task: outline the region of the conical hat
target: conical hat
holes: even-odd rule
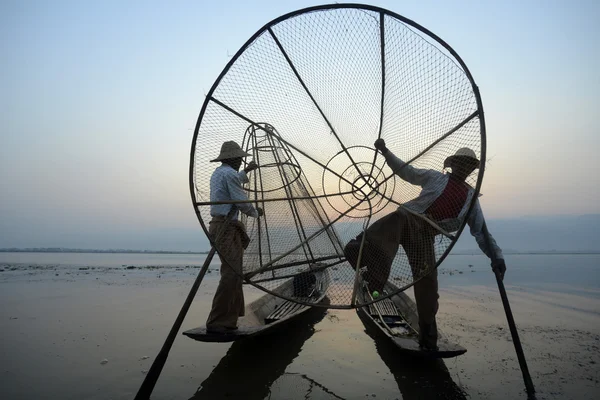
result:
[[[465,147],[457,150],[455,154],[446,158],[444,162],[444,168],[446,168],[450,166],[450,162],[455,158],[470,158],[477,162],[479,165],[479,161],[475,153],[472,149]]]
[[[239,145],[234,141],[228,141],[223,143],[220,153],[218,157],[209,162],[214,162],[237,158],[242,158],[250,155],[241,149]]]

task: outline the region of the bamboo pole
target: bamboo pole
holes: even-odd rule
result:
[[[524,353],[510,306],[503,282],[503,277],[501,277],[499,271],[493,269],[508,323],[520,367],[523,377],[527,393],[530,399],[534,398],[535,390],[528,368]],[[490,235],[485,222],[483,226],[483,231],[487,247],[491,257],[493,266],[498,259],[491,245]]]
[[[149,399],[165,364],[176,336],[186,316],[192,302],[197,292],[216,251],[214,244],[210,250],[204,263],[173,325],[162,347],[145,378],[136,395],[135,400],[145,400]],[[215,238],[214,243],[218,241],[225,230],[226,225],[237,211],[236,207],[232,206],[223,226]]]

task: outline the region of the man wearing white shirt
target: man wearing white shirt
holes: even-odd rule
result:
[[[457,231],[467,212],[475,191],[464,181],[479,165],[479,161],[472,149],[462,148],[444,161],[444,168],[450,167],[452,172],[446,174],[432,169],[419,169],[407,164],[388,150],[383,139],[377,139],[374,147],[382,153],[393,172],[405,181],[422,188],[418,197],[406,203],[396,211],[375,222],[367,229],[361,262],[361,266],[368,266],[365,278],[369,283],[370,290],[381,291],[389,276],[392,263],[401,244],[404,248],[413,274],[415,299],[419,316],[420,336],[419,340],[422,348],[429,350],[437,350],[437,329],[435,317],[438,310],[438,286],[436,264],[434,245],[434,237],[440,233],[427,222],[425,218],[433,222],[443,229],[449,232]],[[503,278],[506,268],[501,250],[491,235],[486,239],[484,232],[484,217],[478,199],[467,220],[471,233],[484,253],[493,260],[492,268]],[[363,233],[347,244],[344,251],[349,262],[356,268],[358,253]]]
[[[237,330],[237,318],[244,315],[244,299],[242,286],[243,260],[243,253],[249,242],[244,226],[238,218],[239,211],[249,216],[256,218],[262,215],[262,210],[253,208],[251,202],[230,204],[217,204],[211,205],[211,220],[209,224],[209,233],[216,245],[222,263],[220,268],[221,276],[217,290],[213,299],[212,308],[206,323],[207,332],[220,334],[224,334]],[[223,144],[219,156],[210,162],[222,162],[220,166],[216,168],[211,177],[210,184],[210,201],[215,202],[244,201],[249,199],[241,185],[248,182],[247,173],[259,167],[253,162],[249,163],[244,170],[239,171],[243,158],[249,155],[241,149],[237,142],[229,141]]]

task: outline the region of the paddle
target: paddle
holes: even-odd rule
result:
[[[173,343],[178,332],[201,283],[216,251],[213,244],[202,267],[177,317],[160,351],[154,361],[136,395],[135,400],[145,400],[149,398],[162,371]],[[233,205],[221,229],[216,236],[214,242],[215,244],[224,231],[227,224],[237,210]]]
[[[528,368],[523,350],[514,320],[502,278],[499,272],[495,269],[493,269],[496,279],[507,319],[513,341],[522,373],[528,396],[530,399],[534,399],[535,390]],[[497,259],[495,253],[492,249],[490,242],[489,232],[485,223],[484,222],[483,229],[484,237],[492,259],[492,264],[495,265]]]

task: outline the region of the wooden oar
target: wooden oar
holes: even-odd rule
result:
[[[510,306],[502,278],[497,270],[493,269],[496,279],[507,319],[513,341],[522,373],[527,393],[530,399],[535,398],[535,389],[529,372],[524,353],[519,337]],[[495,265],[497,258],[490,241],[489,232],[485,223],[483,226],[483,231],[487,247],[492,259],[492,264]]]
[[[216,251],[213,244],[204,263],[179,313],[160,351],[154,361],[137,393],[135,400],[148,400],[160,375],[168,357],[171,348],[177,334],[202,281]],[[226,226],[237,210],[235,206],[234,205],[228,214],[221,229],[216,236],[214,243],[216,243],[225,230]]]

